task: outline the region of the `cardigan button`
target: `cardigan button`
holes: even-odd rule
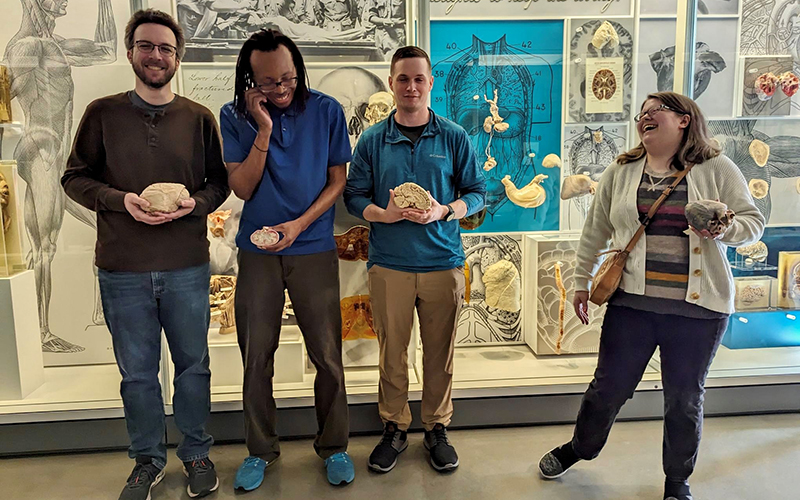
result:
[[[697,300],[701,297],[700,296],[697,292],[693,292],[690,296],[691,299],[693,300]]]
[[[698,277],[702,276],[702,271],[699,269],[698,269],[693,272],[694,276]]]
[[[701,250],[700,247],[696,247],[693,249],[693,253],[696,254],[701,254]]]

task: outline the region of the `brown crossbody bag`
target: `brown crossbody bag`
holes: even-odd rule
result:
[[[654,216],[662,204],[671,194],[693,166],[689,165],[679,173],[673,183],[665,189],[642,220],[640,226],[626,247],[622,250],[611,250],[597,254],[597,257],[610,254],[603,262],[593,278],[589,299],[594,304],[601,305],[607,302],[619,287],[626,260]]]

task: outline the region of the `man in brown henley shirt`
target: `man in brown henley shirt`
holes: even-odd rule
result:
[[[230,195],[216,120],[210,110],[172,92],[169,85],[183,55],[184,39],[179,25],[167,14],[152,10],[136,12],[128,24],[125,35],[126,53],[136,75],[135,90],[95,100],[85,109],[62,182],[67,195],[82,205],[97,212],[98,228],[96,255],[104,314],[112,336],[115,355],[122,375],[121,391],[131,443],[129,454],[137,462],[119,498],[123,500],[149,500],[151,489],[163,479],[166,461],[164,407],[159,379],[161,329],[165,332],[175,369],[173,402],[175,422],[184,437],[176,450],[189,478],[190,497],[204,496],[217,489],[219,483],[208,453],[213,440],[203,429],[210,410],[210,376],[207,337],[209,322],[209,245],[206,235],[206,218]],[[172,213],[148,212],[150,203],[138,196],[148,185],[161,182],[182,183],[191,195]]]

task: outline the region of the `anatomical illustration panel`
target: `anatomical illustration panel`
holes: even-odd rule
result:
[[[466,264],[469,270],[468,279],[469,301],[465,300],[459,320],[456,341],[457,345],[477,345],[507,343],[519,343],[523,341],[521,324],[522,312],[521,300],[522,282],[522,254],[520,237],[505,235],[470,235],[462,235],[462,242],[466,257]]]
[[[551,154],[558,155],[560,151],[561,92],[563,23],[559,21],[478,22],[465,21],[451,22],[433,21],[431,25],[431,54],[433,65],[434,87],[431,93],[431,104],[434,111],[464,127],[471,139],[487,182],[486,215],[479,224],[471,223],[461,228],[483,232],[557,230],[559,226],[559,202],[560,170],[556,166],[561,162],[543,161]]]

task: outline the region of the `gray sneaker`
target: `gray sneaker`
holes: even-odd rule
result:
[[[564,475],[568,469],[580,460],[574,451],[570,441],[561,446],[552,450],[543,456],[539,462],[539,469],[541,476],[545,479],[555,479]]]
[[[386,473],[390,471],[396,466],[399,455],[408,447],[407,437],[407,433],[398,429],[396,424],[392,422],[388,422],[385,427],[383,436],[379,444],[375,447],[368,460],[368,468],[376,472]]]
[[[143,458],[138,458],[135,466],[127,481],[126,485],[119,496],[119,500],[151,500],[151,489],[160,483],[165,474],[164,470],[159,468],[148,458]]]

